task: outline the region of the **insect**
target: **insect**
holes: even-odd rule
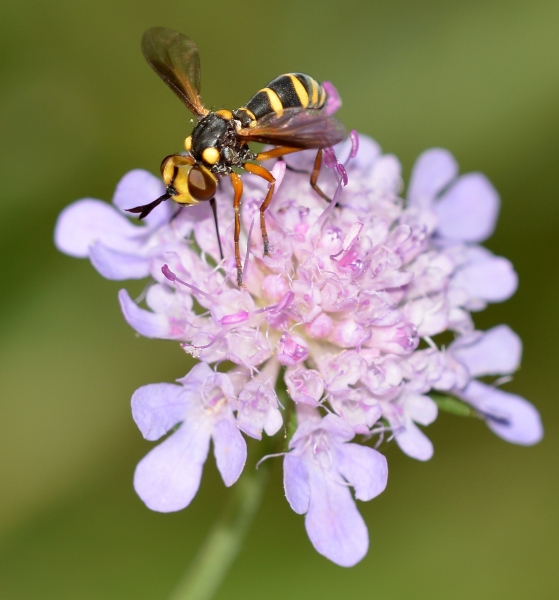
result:
[[[277,77],[252,97],[245,106],[233,111],[225,110],[211,111],[205,108],[200,96],[200,63],[198,49],[190,38],[169,28],[156,27],[147,30],[142,37],[142,49],[147,62],[180,99],[199,121],[185,141],[186,153],[167,156],[161,164],[161,174],[166,186],[165,194],[148,204],[127,210],[138,214],[141,220],[162,202],[170,199],[182,206],[192,205],[209,200],[217,223],[215,197],[219,177],[229,176],[234,190],[234,242],[238,284],[242,286],[242,268],[239,245],[240,231],[240,211],[243,186],[241,178],[234,169],[243,169],[266,180],[269,184],[266,196],[260,208],[260,222],[265,256],[269,251],[269,243],[264,214],[272,199],[276,179],[266,168],[255,163],[307,149],[318,149],[310,179],[311,186],[324,200],[331,201],[316,184],[322,161],[322,150],[343,140],[347,136],[343,125],[325,112],[326,92],[322,85],[309,76],[301,73],[289,73]],[[270,150],[255,154],[249,147],[249,142],[257,142],[277,146]]]

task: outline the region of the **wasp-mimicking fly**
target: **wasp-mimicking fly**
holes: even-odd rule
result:
[[[233,111],[225,110],[210,111],[204,107],[200,95],[200,63],[198,50],[194,42],[187,36],[168,28],[156,27],[146,31],[142,40],[142,49],[147,62],[198,119],[198,123],[185,141],[186,153],[167,156],[161,164],[161,172],[166,188],[166,193],[149,204],[132,208],[128,212],[139,213],[141,220],[163,201],[171,199],[183,206],[197,204],[202,201],[210,201],[215,216],[215,195],[219,177],[229,176],[233,185],[235,219],[234,238],[238,285],[242,285],[242,268],[239,246],[240,228],[240,210],[243,187],[241,178],[233,169],[241,168],[266,180],[270,185],[260,209],[260,221],[265,255],[270,251],[264,213],[272,200],[276,178],[265,168],[253,162],[263,161],[307,149],[318,149],[310,180],[312,188],[325,199],[330,200],[318,187],[317,182],[322,160],[322,149],[332,146],[346,138],[345,130],[341,123],[325,112],[326,92],[323,86],[306,74],[290,73],[279,76],[254,95],[245,106]],[[249,142],[259,142],[276,146],[270,150],[255,154],[248,146]]]

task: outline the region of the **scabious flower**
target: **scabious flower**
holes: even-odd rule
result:
[[[283,450],[285,495],[293,510],[304,515],[308,535],[316,550],[342,567],[356,564],[368,551],[368,533],[349,488],[358,500],[370,500],[385,489],[388,473],[386,460],[377,448],[384,437],[394,438],[403,452],[421,461],[433,455],[433,445],[420,427],[436,420],[440,394],[468,404],[496,434],[513,443],[529,445],[540,441],[542,428],[538,412],[527,400],[499,389],[500,380],[479,382],[476,378],[509,376],[518,366],[522,347],[518,336],[503,324],[483,333],[475,330],[471,313],[512,296],[518,283],[511,263],[478,245],[494,232],[500,197],[482,173],[459,175],[455,159],[445,150],[433,149],[421,154],[413,170],[405,202],[401,197],[400,164],[394,155],[384,155],[372,139],[352,133],[351,138],[326,154],[320,185],[335,201],[327,205],[308,184],[315,152],[302,152],[268,165],[277,181],[275,196],[266,214],[272,252],[264,257],[259,227],[253,227],[266,192],[266,182],[250,174],[243,175],[245,187],[242,210],[244,259],[243,286],[238,288],[234,256],[232,190],[223,180],[217,198],[221,242],[225,259],[221,259],[213,218],[207,204],[181,209],[168,202],[154,210],[142,224],[132,223],[122,210],[149,202],[164,193],[163,183],[140,169],[127,174],[117,186],[112,207],[98,200],[82,199],[61,212],[55,235],[58,249],[73,256],[87,257],[103,276],[116,280],[150,278],[143,307],[122,289],[118,296],[125,319],[140,335],[175,340],[199,363],[176,384],[162,383],[143,386],[132,397],[133,417],[148,441],[169,435],[138,464],[134,482],[137,493],[151,509],[166,512],[185,508],[197,492],[211,438],[219,472],[228,487],[241,475],[247,453],[244,435],[259,439],[295,429]],[[436,341],[442,332],[452,332],[454,339],[446,348]],[[226,373],[215,369],[227,360],[235,366]]]

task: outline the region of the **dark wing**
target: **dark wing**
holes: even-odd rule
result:
[[[290,108],[284,110],[281,116],[273,113],[258,120],[257,125],[252,128],[246,128],[239,130],[238,135],[245,140],[275,145],[280,145],[299,148],[323,148],[332,146],[342,141],[347,135],[344,127],[337,119],[321,110],[313,109]]]
[[[203,106],[199,93],[200,89],[200,63],[198,50],[194,42],[188,37],[171,29],[160,27],[155,27],[147,30],[144,34],[142,40],[142,51],[148,63],[163,80],[177,95],[189,109],[200,119],[209,113]]]

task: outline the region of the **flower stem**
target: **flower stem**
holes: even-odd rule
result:
[[[240,551],[243,542],[255,515],[260,505],[268,475],[268,465],[264,462],[257,471],[253,465],[246,467],[242,476],[232,489],[228,504],[220,520],[213,526],[190,566],[168,600],[211,600],[214,596]]]

